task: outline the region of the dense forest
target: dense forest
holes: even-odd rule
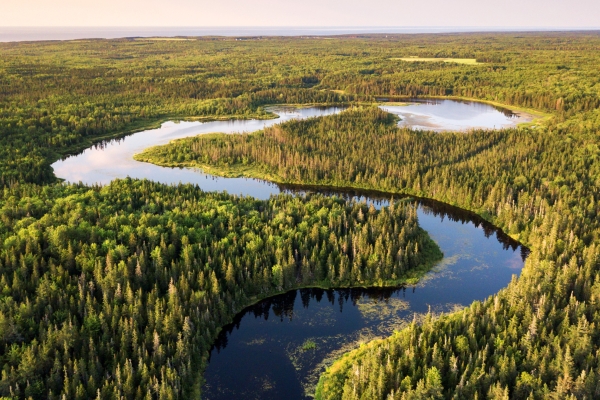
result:
[[[559,398],[570,393],[577,394],[576,398],[594,398],[600,394],[599,360],[597,356],[598,293],[597,272],[600,252],[598,248],[598,205],[600,190],[600,172],[598,138],[596,131],[573,127],[571,121],[539,127],[463,133],[438,133],[397,128],[393,116],[375,107],[349,110],[338,115],[301,121],[290,121],[255,134],[198,136],[151,149],[139,156],[170,164],[210,165],[212,172],[267,177],[284,182],[367,188],[429,196],[479,212],[534,249],[522,277],[499,295],[474,305],[460,314],[414,326],[385,341],[375,343],[340,361],[330,369],[321,382],[319,398],[421,398],[429,396],[467,398],[511,395],[516,398],[544,398],[553,393]]]
[[[218,329],[248,304],[267,295],[307,285],[327,286],[397,285],[418,268],[422,271],[442,257],[438,248],[418,226],[415,207],[405,201],[377,211],[371,205],[320,196],[296,197],[282,195],[267,202],[203,192],[194,186],[169,187],[145,181],[124,180],[102,187],[16,185],[0,194],[1,236],[3,247],[0,256],[0,351],[2,363],[1,396],[44,398],[114,398],[176,398],[198,382],[198,367],[204,363]]]
[[[543,398],[553,395],[557,397],[594,398],[600,396],[600,359],[597,354],[599,313],[597,308],[599,248],[600,153],[597,109],[552,119],[539,126],[494,131],[476,130],[466,133],[414,131],[397,127],[393,116],[375,107],[353,108],[338,115],[284,123],[254,134],[201,136],[175,141],[168,145],[147,150],[137,157],[161,164],[207,166],[212,173],[265,177],[279,182],[363,188],[406,193],[434,198],[476,211],[534,249],[522,277],[499,295],[472,306],[460,314],[412,327],[387,340],[362,349],[340,361],[328,371],[322,380],[318,397],[325,399],[420,398],[424,396],[458,398],[490,397]]]
[[[434,198],[477,212],[532,249],[522,274],[496,295],[449,316],[434,317],[349,353],[328,369],[318,385],[318,399],[485,398],[496,399],[591,398],[600,397],[600,218],[600,152],[598,130],[600,123],[600,37],[597,33],[515,34],[347,36],[333,39],[269,38],[239,41],[215,37],[184,41],[123,40],[0,44],[0,155],[1,215],[0,395],[15,397],[181,398],[190,391],[216,330],[247,302],[300,284],[349,285],[398,280],[409,269],[440,257],[416,222],[413,209],[401,202],[378,213],[364,204],[348,204],[337,199],[276,197],[267,202],[206,193],[190,186],[169,187],[143,181],[117,181],[104,188],[57,184],[49,165],[59,157],[168,118],[269,118],[264,106],[273,103],[352,103],[355,107],[340,115],[289,123],[252,135],[191,139],[149,151],[153,158],[171,164],[196,163],[224,173],[266,176],[279,181],[361,187]],[[368,105],[376,96],[465,96],[544,111],[552,116],[534,127],[464,133],[434,133],[396,128],[393,117]],[[476,58],[480,64],[403,61],[394,58],[411,56]]]
[[[563,34],[524,34],[417,35],[302,39],[296,38],[264,38],[238,41],[233,38],[201,38],[186,41],[138,40],[88,40],[59,42],[0,43],[0,160],[0,183],[24,182],[47,183],[55,180],[49,164],[62,156],[87,147],[94,142],[152,125],[167,118],[236,118],[265,117],[264,105],[276,103],[337,103],[372,100],[374,96],[454,95],[492,100],[508,104],[558,112],[561,118],[599,107],[598,96],[597,54],[600,44],[595,33]],[[406,62],[395,59],[404,56],[477,58],[483,64],[469,65],[452,63]]]

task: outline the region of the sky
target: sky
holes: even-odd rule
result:
[[[600,28],[600,0],[388,0],[167,0],[0,0],[0,27],[21,26],[82,26],[86,27],[101,26],[183,26],[192,27],[231,26],[355,26],[379,26],[426,27],[443,26],[469,27],[592,28]]]

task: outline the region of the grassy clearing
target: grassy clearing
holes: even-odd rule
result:
[[[391,58],[391,60],[397,60],[409,62],[438,62],[453,63],[473,65],[484,64],[479,62],[475,59],[448,58],[426,58],[411,56],[412,57]]]

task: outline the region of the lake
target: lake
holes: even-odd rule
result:
[[[396,329],[427,313],[451,312],[494,294],[507,285],[513,275],[520,273],[527,253],[526,249],[489,225],[452,207],[438,207],[417,202],[419,223],[437,243],[445,255],[443,259],[417,286],[391,289],[348,289],[334,290],[306,289],[296,290],[264,300],[240,313],[232,324],[224,328],[212,349],[209,364],[204,375],[206,382],[203,388],[203,398],[212,400],[237,398],[250,399],[309,399],[324,368],[345,352],[371,339],[388,336]],[[307,341],[316,345],[314,349],[302,350]]]
[[[386,111],[398,115],[401,119],[398,124],[401,127],[408,127],[412,129],[431,130],[439,132],[448,130],[457,131],[466,131],[479,128],[488,129],[511,128],[521,123],[533,121],[533,116],[526,113],[520,113],[478,102],[441,99],[410,99],[408,105],[402,106],[381,106]]]

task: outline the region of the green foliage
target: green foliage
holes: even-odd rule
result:
[[[600,398],[600,221],[599,215],[600,39],[597,33],[497,34],[378,36],[329,40],[282,38],[248,41],[219,38],[172,42],[123,40],[0,44],[0,183],[4,188],[0,200],[0,396],[46,398],[181,398],[194,382],[217,330],[248,302],[281,290],[308,284],[350,285],[391,282],[419,264],[428,263],[427,236],[417,227],[413,209],[398,205],[380,212],[334,199],[277,197],[265,202],[200,192],[191,186],[167,187],[146,182],[119,181],[102,189],[77,186],[30,186],[23,182],[49,183],[55,180],[49,165],[57,158],[102,140],[170,118],[267,117],[263,105],[275,103],[334,103],[397,96],[464,96],[551,112],[553,116],[537,128],[435,134],[397,129],[388,115],[372,108],[356,109],[335,117],[291,123],[253,135],[194,139],[151,151],[158,160],[176,156],[231,174],[255,174],[283,181],[351,186],[417,194],[445,201],[479,213],[533,249],[521,277],[496,295],[451,316],[427,319],[385,339],[367,344],[334,364],[322,378],[316,396],[323,399],[480,398],[501,399]],[[407,62],[392,59],[410,56],[425,58],[474,58],[483,65]]]
[[[315,342],[311,340],[307,340],[303,343],[302,347],[302,351],[307,351],[316,349],[316,347],[317,347]]]
[[[391,115],[373,107],[352,109],[338,115],[284,123],[256,134],[200,137],[180,140],[140,155],[152,161],[174,165],[173,155],[183,156],[190,165],[208,166],[212,172],[268,177],[283,182],[375,189],[383,191],[408,193],[436,199],[478,212],[533,249],[522,275],[497,295],[473,305],[455,316],[428,320],[421,325],[415,325],[386,340],[371,344],[338,361],[323,377],[317,394],[323,399],[377,399],[434,398],[440,394],[436,388],[429,393],[430,372],[435,368],[442,382],[442,395],[446,398],[596,398],[600,396],[600,350],[598,297],[600,257],[600,181],[599,142],[600,112],[596,109],[560,111],[536,128],[526,127],[496,131],[477,130],[467,133],[437,133],[397,128]],[[581,90],[579,80],[563,81],[566,90]],[[590,92],[599,98],[600,90]]]
[[[205,38],[187,41],[135,40],[98,40],[62,42],[0,43],[0,160],[0,185],[21,182],[49,183],[54,179],[49,163],[65,155],[88,147],[95,142],[149,126],[167,118],[265,118],[264,105],[278,103],[335,103],[371,99],[375,96],[460,96],[480,98],[518,106],[557,111],[561,117],[599,108],[597,64],[598,36],[592,33],[545,34],[422,35],[391,37],[338,38],[334,40],[282,38],[266,38],[254,41],[237,41],[233,38]],[[428,58],[475,58],[486,65],[470,65],[451,63],[408,63],[392,59],[409,56]]]
[[[415,207],[403,202],[378,211],[364,203],[347,203],[340,199],[316,196],[302,198],[282,195],[265,202],[223,194],[205,193],[193,186],[170,187],[145,181],[116,181],[106,187],[17,185],[0,192],[0,355],[1,382],[0,395],[39,398],[94,398],[99,391],[101,398],[179,398],[193,386],[218,330],[248,303],[277,292],[308,285],[334,286],[395,284],[413,268],[430,264],[441,257],[439,250],[433,255],[417,251],[431,241],[418,226]]]

